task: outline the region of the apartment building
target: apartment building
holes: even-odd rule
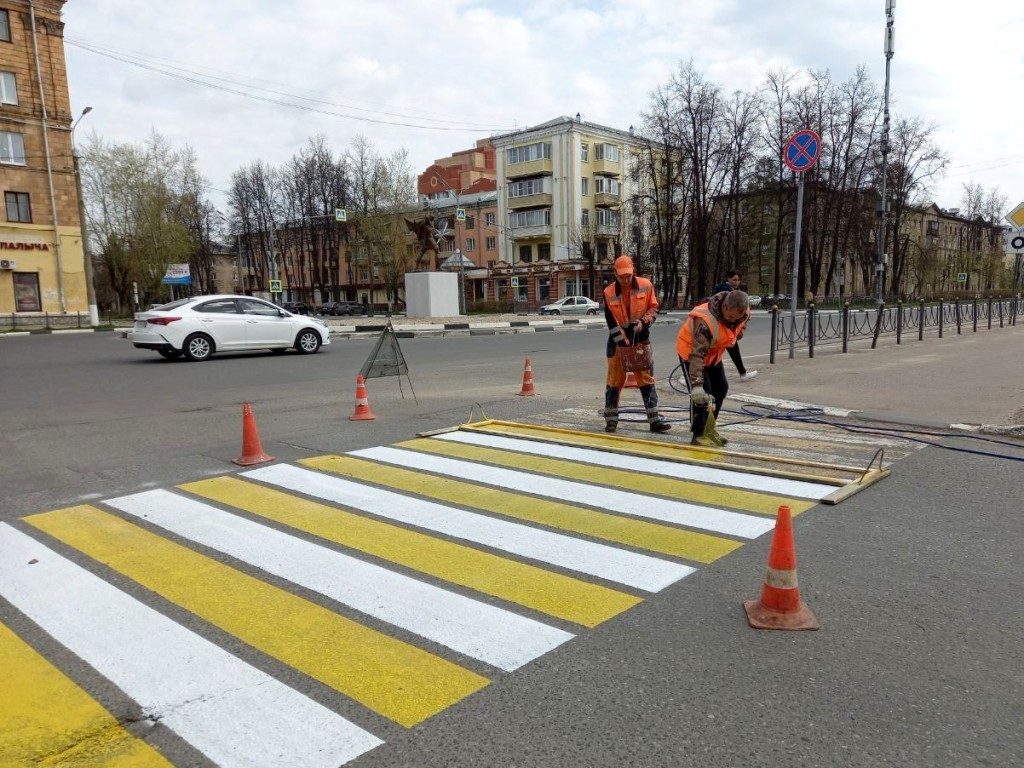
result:
[[[500,260],[492,269],[489,294],[499,302],[510,297],[517,305],[536,306],[566,295],[599,297],[603,286],[611,277],[611,264],[620,251],[628,251],[637,222],[632,220],[628,203],[643,195],[638,183],[637,159],[641,145],[633,133],[581,120],[579,113],[574,118],[562,116],[536,126],[490,138],[496,151]]]
[[[73,116],[68,89],[61,17],[65,0],[0,0],[0,184],[4,199],[4,215],[0,223],[0,313],[46,313],[85,312],[89,306],[72,143]]]

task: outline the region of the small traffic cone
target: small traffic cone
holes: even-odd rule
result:
[[[361,374],[357,376],[356,399],[354,413],[348,418],[351,420],[372,420],[376,418],[369,406],[364,377]]]
[[[264,454],[250,403],[243,403],[243,431],[242,454],[232,462],[242,466],[248,466],[272,461],[274,457]]]
[[[533,396],[536,394],[533,383],[531,362],[529,358],[526,358],[523,377],[522,390],[516,394],[523,396]]]
[[[779,507],[776,524],[770,549],[767,572],[760,599],[747,601],[743,603],[750,627],[760,629],[801,630],[820,630],[820,624],[807,606],[800,600],[790,508],[784,505]]]

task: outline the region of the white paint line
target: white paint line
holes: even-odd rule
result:
[[[772,419],[751,423],[729,424],[718,423],[718,427],[729,437],[733,433],[746,433],[777,437],[794,438],[807,442],[832,443],[843,445],[861,445],[871,447],[883,447],[907,449],[913,446],[909,441],[864,434],[859,436],[857,432],[809,430],[789,427],[773,426],[781,423]]]
[[[166,490],[158,490],[107,500],[106,504],[324,595],[369,615],[503,670],[513,671],[574,637],[567,632],[303,540]]]
[[[475,482],[551,498],[569,503],[580,504],[632,516],[656,520],[746,538],[755,538],[773,529],[775,520],[764,516],[751,515],[649,496],[638,493],[501,468],[407,450],[383,447],[353,451],[352,455],[413,469],[470,480]]]
[[[786,479],[662,460],[654,457],[644,457],[509,437],[464,431],[458,431],[434,437],[448,441],[507,450],[668,477],[726,486],[732,489],[744,489],[818,500],[835,491],[835,486]]]
[[[159,720],[222,768],[290,768],[294,766],[334,768],[383,743],[380,739],[133,598],[7,524],[0,524],[0,593],[39,626],[140,704],[148,718]]]
[[[345,506],[521,556],[652,592],[658,591],[695,571],[692,567],[629,551],[479,514],[288,465],[274,465],[242,473],[246,477],[283,487]]]

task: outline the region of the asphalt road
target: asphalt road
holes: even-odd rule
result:
[[[740,604],[760,590],[770,539],[765,535],[519,670],[414,728],[378,727],[388,743],[351,762],[350,766],[643,766],[1024,766],[1019,706],[1024,692],[1020,542],[1024,536],[1020,461],[926,447],[895,465],[892,476],[835,507],[816,506],[794,520],[802,595],[824,626],[816,633],[758,632],[748,629]],[[0,437],[2,444],[0,519],[234,471],[241,439],[241,402],[252,402],[266,452],[285,460],[385,444],[465,421],[475,403],[496,419],[600,405],[603,385],[602,332],[580,330],[516,335],[401,340],[419,402],[393,378],[369,381],[374,422],[351,422],[356,374],[370,350],[371,340],[338,341],[316,356],[255,354],[223,356],[200,364],[164,361],[109,333],[0,339]],[[0,598],[0,617],[34,638],[55,659],[70,655],[7,609]],[[660,376],[668,375],[676,326],[664,326],[653,336]],[[757,324],[744,343],[745,357],[756,367],[766,343]],[[525,357],[531,358],[538,398],[517,397]],[[160,743],[182,765],[207,765],[173,738]],[[123,697],[98,678],[94,690],[114,711]]]

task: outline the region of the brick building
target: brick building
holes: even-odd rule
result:
[[[65,0],[0,0],[0,185],[4,198],[4,215],[0,223],[0,313],[59,313],[87,311],[88,297],[72,145],[73,116],[68,89],[61,16]]]

